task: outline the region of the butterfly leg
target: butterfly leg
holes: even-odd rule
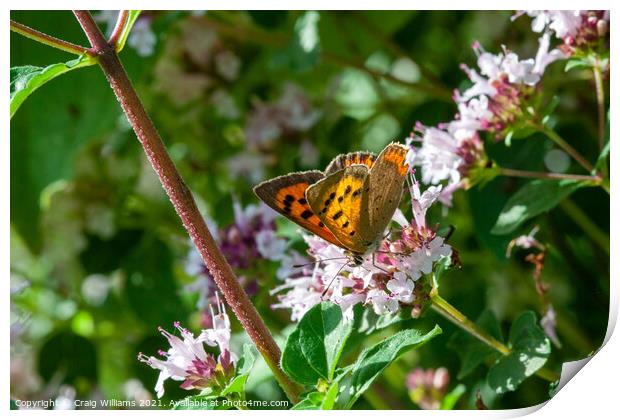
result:
[[[392,274],[383,268],[376,265],[376,255],[374,251],[372,254],[372,266],[377,269],[382,271],[389,275],[391,275]]]

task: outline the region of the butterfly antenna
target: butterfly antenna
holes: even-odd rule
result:
[[[332,284],[337,277],[344,268],[344,267],[348,265],[349,261],[347,260],[339,269],[335,275],[331,280],[328,285],[325,289],[321,295],[321,300],[322,300],[327,292],[330,288]]]
[[[407,253],[390,251],[385,251],[377,250],[372,254],[377,253],[379,253],[391,255],[406,256],[411,255],[411,252]]]
[[[292,266],[294,268],[299,268],[310,265],[313,265],[317,263],[321,263],[325,261],[336,260],[342,259],[346,259],[348,257],[335,257],[333,258],[329,258],[320,260],[316,260],[308,263],[301,264],[297,264]]]

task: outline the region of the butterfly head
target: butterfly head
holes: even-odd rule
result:
[[[345,254],[349,260],[348,265],[354,267],[358,267],[362,265],[364,261],[364,256],[360,254],[347,251]]]

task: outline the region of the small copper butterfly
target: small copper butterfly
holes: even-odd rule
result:
[[[255,194],[270,207],[299,225],[329,242],[346,250],[351,256],[355,263],[360,264],[363,256],[377,248],[390,221],[400,202],[404,184],[409,168],[405,161],[408,150],[406,146],[396,143],[392,143],[385,147],[378,157],[369,152],[357,152],[336,156],[327,167],[324,173],[317,170],[292,173],[262,182],[254,188]]]

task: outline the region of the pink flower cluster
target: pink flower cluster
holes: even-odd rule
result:
[[[288,246],[286,240],[278,237],[274,220],[277,214],[265,204],[249,205],[243,209],[239,202],[233,201],[234,223],[223,229],[218,229],[214,222],[206,219],[210,229],[227,260],[236,272],[238,279],[245,287],[247,293],[255,294],[257,283],[253,275],[255,262],[261,257],[273,261],[279,261],[284,258],[284,254]],[[217,288],[199,253],[191,246],[185,265],[185,271],[190,275],[196,278],[194,282],[186,286],[185,291],[199,294],[198,309],[203,311],[212,302]],[[210,321],[207,316],[205,321]]]
[[[176,322],[174,326],[179,332],[181,337],[172,334],[160,327],[159,331],[168,341],[171,348],[167,351],[158,351],[159,355],[165,358],[164,360],[151,356],[147,356],[141,353],[138,356],[138,360],[147,364],[153,368],[161,371],[155,389],[158,399],[164,395],[164,382],[168,379],[182,382],[181,387],[188,390],[193,389],[201,390],[207,388],[218,389],[224,387],[234,375],[237,356],[230,351],[230,339],[231,335],[230,322],[223,304],[217,298],[217,304],[218,314],[214,313],[211,306],[211,314],[213,327],[202,331],[196,339],[193,334]],[[219,353],[217,357],[205,351],[204,344],[210,347],[219,348]]]
[[[343,249],[327,242],[314,235],[304,235],[304,239],[309,248],[308,253],[316,260],[313,266],[302,266],[288,272],[283,284],[271,291],[280,301],[272,307],[292,309],[291,319],[296,322],[311,308],[322,300],[328,300],[340,306],[346,319],[353,316],[353,306],[358,303],[371,306],[377,314],[396,313],[403,305],[415,310],[418,306],[418,292],[423,285],[418,281],[422,276],[430,274],[438,260],[451,255],[451,248],[435,230],[426,224],[426,211],[439,198],[441,187],[431,187],[421,194],[418,182],[413,179],[410,191],[412,202],[413,220],[409,223],[401,211],[397,210],[394,219],[401,227],[400,231],[392,233],[382,242],[377,250],[364,256],[362,265],[354,265]]]
[[[557,38],[561,39],[563,43],[559,47],[565,54],[570,55],[574,54],[578,49],[585,50],[593,47],[595,48],[600,39],[605,38],[609,35],[610,14],[609,10],[528,10],[517,13],[514,18],[526,14],[532,18],[532,30],[536,32],[549,32],[554,33]]]
[[[536,87],[539,83],[547,67],[553,62],[568,57],[563,50],[556,48],[550,49],[550,34],[546,31],[539,39],[539,48],[534,58],[522,59],[515,53],[504,47],[502,52],[495,54],[488,52],[477,42],[472,45],[477,58],[478,69],[471,68],[463,63],[462,68],[473,85],[462,92],[455,91],[454,97],[458,110],[454,120],[434,127],[425,127],[418,123],[414,132],[407,140],[407,144],[412,145],[417,141],[421,144],[419,148],[412,148],[408,159],[410,164],[421,168],[421,178],[424,183],[436,185],[447,182],[440,201],[450,207],[452,193],[461,188],[467,188],[480,180],[478,169],[486,169],[488,162],[479,132],[489,132],[499,139],[506,137],[511,132],[536,117],[535,97],[537,93]]]

